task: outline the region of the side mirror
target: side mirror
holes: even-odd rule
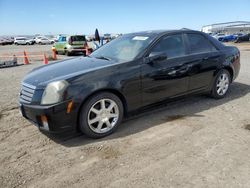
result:
[[[160,61],[166,60],[167,59],[167,55],[163,52],[151,52],[148,57],[145,58],[146,62],[146,63],[150,63]]]

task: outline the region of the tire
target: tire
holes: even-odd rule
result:
[[[115,95],[111,93],[107,92],[103,92],[95,95],[88,99],[81,109],[80,114],[79,123],[79,127],[82,133],[83,132],[87,137],[94,138],[101,138],[109,135],[115,131],[121,122],[123,118],[124,108],[123,110],[123,105],[120,99]],[[111,110],[108,109],[110,106]],[[110,116],[114,116],[115,117],[110,117]],[[105,108],[102,107],[105,106]]]
[[[224,70],[219,71],[214,81],[212,90],[210,96],[216,99],[220,99],[225,97],[228,91],[230,86],[231,80],[232,79],[230,74],[227,70],[223,69]],[[221,83],[221,84],[219,83],[220,81]],[[225,81],[222,81],[223,80]]]
[[[64,53],[66,56],[70,56],[72,54],[68,51],[66,49]]]

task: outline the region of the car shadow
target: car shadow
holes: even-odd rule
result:
[[[208,97],[204,95],[199,95],[186,97],[170,102],[162,103],[161,105],[155,106],[146,110],[139,112],[138,115],[134,115],[126,119],[118,128],[115,133],[111,135],[101,139],[91,139],[80,133],[71,132],[63,133],[58,135],[50,134],[46,134],[48,137],[57,143],[62,145],[66,147],[74,147],[84,145],[91,143],[101,142],[107,140],[115,139],[128,136],[134,134],[136,134],[152,127],[157,126],[163,123],[174,121],[179,119],[183,119],[187,117],[200,117],[204,116],[197,113],[222,105],[228,102],[242,97],[250,93],[250,85],[239,83],[237,82],[232,84],[228,93],[226,97],[222,99],[218,100]]]

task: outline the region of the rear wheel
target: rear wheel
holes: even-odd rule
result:
[[[68,51],[66,49],[64,53],[66,56],[70,56],[72,54]]]
[[[227,93],[230,86],[231,79],[231,75],[230,74],[227,70],[224,69],[222,70],[218,73],[214,82],[213,87],[211,92],[211,96],[217,99],[224,98]]]
[[[123,105],[120,99],[115,95],[111,93],[105,92],[104,92],[96,95],[95,95],[88,100],[82,108],[80,114],[80,123],[79,121],[80,130],[87,136],[93,138],[101,138],[106,136],[114,132],[117,127],[121,122],[123,118]]]

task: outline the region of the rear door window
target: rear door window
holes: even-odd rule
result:
[[[154,46],[151,52],[163,52],[167,55],[168,59],[170,58],[174,58],[181,57],[187,54],[186,53],[186,52],[183,40],[182,34],[178,34],[174,35],[170,35],[163,38]]]
[[[186,34],[188,40],[189,52],[192,54],[205,53],[209,52],[213,52],[217,51],[217,50],[211,42],[206,38],[203,35],[199,34],[188,34],[190,33]]]

